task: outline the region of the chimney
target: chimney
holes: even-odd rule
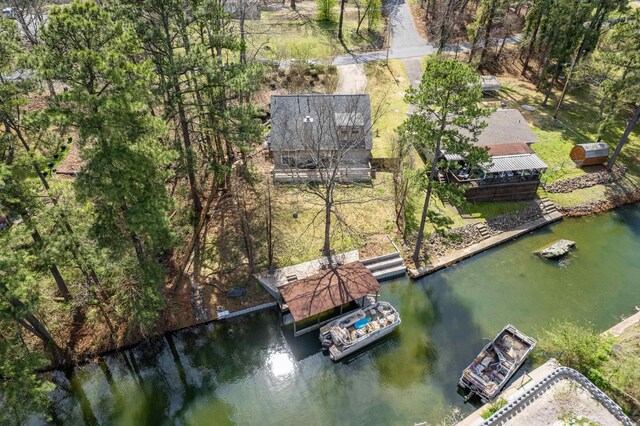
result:
[[[312,144],[312,129],[314,118],[308,115],[304,117],[303,122],[303,142],[306,147],[310,147]]]

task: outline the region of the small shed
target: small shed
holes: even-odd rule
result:
[[[575,162],[578,167],[602,164],[606,162],[609,154],[609,148],[607,144],[603,143],[589,143],[587,144],[579,144],[574,146],[569,155],[571,159]]]
[[[483,92],[496,92],[500,90],[501,89],[501,85],[495,76],[491,75],[487,75],[489,76],[480,76],[481,80],[481,87]]]

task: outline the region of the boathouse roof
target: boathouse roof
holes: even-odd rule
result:
[[[295,321],[300,321],[339,306],[373,293],[379,293],[380,285],[369,269],[362,263],[358,261],[322,270],[306,278],[295,281],[279,287],[279,290]]]

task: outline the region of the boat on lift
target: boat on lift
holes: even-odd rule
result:
[[[328,350],[331,360],[337,361],[380,339],[389,334],[399,326],[401,322],[400,315],[394,307],[387,302],[380,301],[337,318],[320,329],[320,339],[324,348]]]

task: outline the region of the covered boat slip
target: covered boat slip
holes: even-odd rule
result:
[[[285,325],[293,323],[294,335],[298,336],[319,328],[336,317],[352,310],[367,306],[372,303],[368,296],[375,296],[374,303],[380,290],[380,285],[369,269],[359,261],[324,269],[306,278],[278,287],[283,299],[283,312],[287,310],[290,312],[282,317]]]
[[[496,397],[526,359],[536,344],[535,340],[523,334],[511,325],[507,325],[496,337],[493,341],[486,345],[470,366],[465,369],[459,382],[460,386],[470,390],[470,397],[475,394],[479,396],[483,402],[490,402]]]

